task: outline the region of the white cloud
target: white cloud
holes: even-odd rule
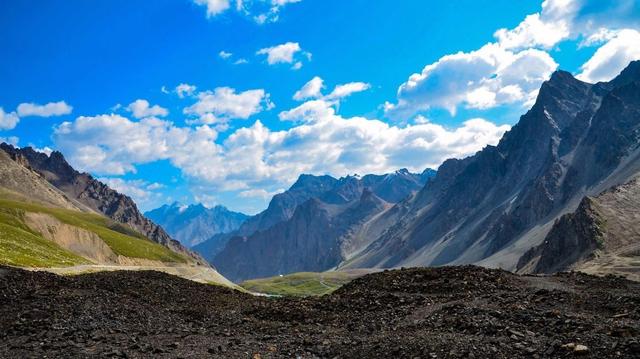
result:
[[[240,58],[236,60],[233,60],[233,53],[229,52],[222,50],[224,51],[220,51],[218,55],[221,59],[229,61],[234,65],[236,65],[247,64],[248,62],[249,61],[244,58]]]
[[[206,6],[207,10],[207,17],[212,17],[218,15],[222,13],[230,8],[230,0],[193,0],[196,5]]]
[[[278,21],[281,9],[286,5],[300,2],[303,0],[235,0],[235,10],[240,13],[251,17],[259,24],[271,23]],[[208,18],[214,17],[223,13],[230,9],[234,0],[192,0],[195,4],[206,7]]]
[[[196,90],[196,86],[187,84],[185,83],[180,83],[175,89],[175,91],[179,98],[184,98],[188,96],[192,96]]]
[[[336,86],[334,89],[327,97],[328,100],[332,100],[339,99],[350,96],[351,94],[368,90],[371,87],[370,84],[362,82],[353,82],[349,83]]]
[[[489,43],[478,50],[468,53],[461,52],[443,57],[436,62],[425,67],[421,73],[413,74],[398,90],[398,104],[386,104],[386,113],[393,118],[407,118],[418,112],[434,107],[444,108],[455,115],[458,105],[463,104],[470,108],[486,109],[500,104],[525,103],[535,96],[541,84],[558,66],[548,53],[535,49],[529,49],[514,53],[494,43]]]
[[[514,29],[501,29],[495,32],[495,36],[501,46],[510,49],[517,49],[533,47],[551,48],[563,40],[581,37],[587,38],[605,29],[621,29],[627,27],[637,27],[640,23],[639,7],[636,0],[546,0],[542,2],[541,12],[529,15]]]
[[[18,116],[23,117],[31,116],[46,117],[66,115],[71,113],[73,108],[74,107],[70,106],[63,101],[53,102],[42,105],[37,104],[33,103],[24,103],[20,104],[17,108],[17,112]]]
[[[2,107],[0,107],[0,130],[10,130],[16,127],[20,120],[19,116],[14,112],[6,113]]]
[[[158,105],[151,106],[147,100],[139,99],[128,105],[127,110],[132,113],[134,117],[139,119],[149,117],[164,117],[168,115],[168,110]]]
[[[320,117],[326,117],[333,116],[335,113],[331,103],[323,100],[312,100],[304,103],[297,107],[280,113],[279,117],[281,121],[303,121]]]
[[[50,156],[53,151],[53,149],[47,146],[41,148],[31,145],[31,147],[33,147],[35,151],[43,153],[47,155],[48,156]]]
[[[297,3],[303,0],[272,0],[271,3],[275,6],[283,6],[287,4],[296,3]]]
[[[344,118],[336,114],[331,105],[322,100],[314,100],[300,106],[311,110],[296,113],[303,123],[287,130],[272,131],[257,120],[252,126],[238,129],[221,142],[217,143],[217,132],[208,126],[201,126],[197,128],[177,127],[169,122],[151,118],[133,121],[117,115],[104,115],[92,117],[79,117],[73,122],[65,122],[55,129],[53,138],[57,147],[65,153],[72,164],[80,169],[107,175],[120,175],[135,171],[137,165],[166,159],[196,183],[205,183],[209,191],[233,191],[244,192],[245,196],[259,193],[255,190],[270,192],[289,186],[300,173],[330,174],[340,176],[350,173],[382,173],[403,167],[418,171],[428,167],[437,167],[444,159],[472,154],[488,144],[495,144],[510,126],[499,126],[482,119],[473,119],[465,122],[458,128],[449,129],[429,122],[401,127],[360,117]]]
[[[631,61],[640,59],[640,32],[629,29],[625,29],[614,33],[609,32],[599,38],[606,39],[608,36],[608,41],[598,49],[595,53],[581,68],[581,73],[577,76],[581,80],[592,83],[603,81],[609,81],[621,72]]]
[[[532,14],[527,16],[516,28],[510,30],[503,28],[496,31],[494,35],[501,46],[507,49],[519,49],[540,46],[546,48],[551,48],[559,42],[570,36],[570,14],[575,13],[575,1],[557,0],[548,0],[543,2],[541,13]],[[561,2],[567,3],[562,6]]]
[[[154,191],[163,187],[163,185],[156,183],[149,183],[146,181],[137,179],[135,180],[127,180],[115,177],[102,177],[97,179],[106,184],[111,188],[122,194],[124,194],[132,198],[138,206],[146,206],[155,200],[156,201],[161,199],[162,195]]]
[[[365,91],[371,87],[370,84],[362,82],[353,82],[337,85],[331,93],[326,96],[322,94],[322,90],[325,88],[323,79],[317,76],[316,76],[308,82],[299,90],[294,94],[293,99],[299,101],[307,99],[321,99],[327,102],[332,103],[347,97],[354,93]]]
[[[219,57],[225,60],[230,58],[234,55],[231,53],[223,50],[218,53]]]
[[[292,64],[292,69],[297,70],[301,68],[303,64],[299,57],[306,57],[307,60],[310,60],[312,56],[311,53],[303,51],[298,42],[288,42],[283,44],[261,49],[255,53],[258,55],[266,55],[268,65],[274,65],[283,63]],[[298,54],[303,56],[295,56]]]
[[[298,3],[303,0],[270,0],[270,6],[267,10],[260,13],[254,16],[254,21],[259,24],[262,24],[279,21],[279,17],[280,9],[288,4]],[[246,13],[250,13],[243,6],[239,6],[244,9]],[[238,4],[242,4],[242,0],[238,0]]]
[[[236,119],[247,119],[251,116],[260,112],[265,109],[269,110],[275,107],[269,98],[271,96],[262,89],[248,90],[237,94],[235,89],[227,87],[221,87],[211,91],[206,91],[198,94],[198,101],[194,104],[184,109],[184,113],[190,115],[198,116],[196,123],[210,124],[217,123],[223,123],[229,120]]]
[[[195,202],[196,202],[201,204],[207,208],[214,208],[217,204],[218,206],[218,200],[216,196],[208,193],[198,193],[194,195]]]
[[[0,143],[4,143],[2,142],[15,146],[17,146],[19,142],[19,138],[15,136],[12,136],[8,137],[0,137]]]
[[[247,190],[239,192],[238,196],[242,198],[260,198],[264,200],[267,200],[271,198],[276,194],[284,192],[284,190],[282,189],[278,189],[274,191],[268,191],[264,189],[249,189],[251,190]]]
[[[267,62],[271,65],[279,63],[292,63],[295,54],[301,50],[300,43],[288,42],[283,44],[271,47],[261,49],[256,53],[259,55],[267,55]]]
[[[310,98],[318,98],[322,96],[321,92],[324,87],[324,82],[322,78],[316,76],[308,82],[299,90],[294,94],[293,99],[298,101]]]
[[[133,121],[119,115],[112,114],[90,117],[82,116],[71,122],[64,122],[54,129],[53,138],[56,145],[79,169],[105,175],[122,175],[129,172],[135,172],[135,165],[162,160],[169,160],[184,171],[197,177],[200,170],[194,167],[195,163],[189,165],[190,161],[201,160],[196,154],[201,151],[215,155],[218,147],[215,143],[217,132],[206,125],[194,129],[186,127],[175,127],[172,123],[154,118],[147,118],[137,121]]]

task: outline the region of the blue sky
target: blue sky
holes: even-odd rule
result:
[[[75,167],[87,171],[135,198],[144,210],[169,202],[220,204],[252,214],[264,208],[272,195],[288,187],[300,173],[326,174],[382,173],[403,167],[416,171],[439,165],[445,158],[468,156],[488,144],[495,144],[535,99],[536,88],[557,68],[568,70],[586,81],[607,80],[633,59],[640,58],[639,4],[634,0],[604,2],[583,0],[511,1],[472,1],[258,0],[238,2],[234,0],[79,1],[22,1],[0,2],[0,138],[21,146],[61,150]]]

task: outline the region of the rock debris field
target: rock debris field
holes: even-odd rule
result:
[[[303,298],[271,298],[254,296],[221,287],[200,284],[158,272],[109,272],[63,277],[48,273],[0,267],[0,358],[51,357],[194,358],[476,358],[640,358],[640,284],[612,276],[600,278],[577,273],[564,273],[549,277],[519,276],[503,271],[466,266],[428,269],[406,269],[382,272],[359,278],[327,296]]]

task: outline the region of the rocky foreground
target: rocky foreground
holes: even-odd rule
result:
[[[470,267],[396,270],[369,275],[356,280],[328,296],[302,299],[257,297],[220,287],[200,284],[158,272],[109,272],[67,277],[0,267],[0,358],[48,357],[181,357],[268,358],[273,357],[332,358],[400,357],[417,358],[561,358],[565,357],[620,358],[640,357],[640,284],[615,277],[599,278],[577,273],[562,274],[551,277],[516,276],[507,272]]]

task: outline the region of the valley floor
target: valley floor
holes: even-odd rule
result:
[[[326,296],[302,298],[270,298],[254,296],[222,287],[202,284],[158,272],[144,271],[101,272],[70,276],[0,267],[0,358],[45,357],[126,357],[173,358],[180,357],[265,358],[277,357],[326,358],[399,357],[416,358],[556,358],[581,356],[596,358],[636,358],[640,356],[640,284],[617,277],[600,278],[578,273],[562,274],[550,277],[517,276],[507,272],[473,267],[457,267],[387,271],[361,277]]]

